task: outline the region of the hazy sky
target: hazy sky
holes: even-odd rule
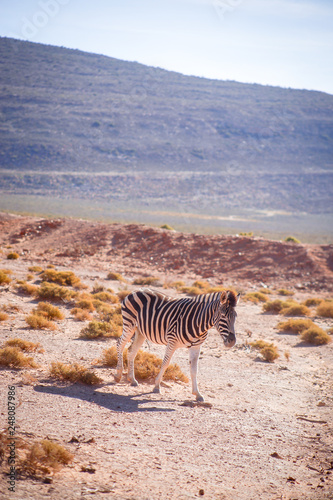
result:
[[[6,36],[93,52],[198,76],[275,85],[286,87],[321,90],[333,94],[333,0],[0,0],[0,36]]]

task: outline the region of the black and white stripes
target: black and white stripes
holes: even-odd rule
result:
[[[127,342],[136,334],[128,353],[128,379],[133,385],[137,385],[134,375],[134,359],[145,338],[156,344],[162,344],[167,346],[161,369],[155,381],[154,392],[160,392],[160,382],[175,350],[180,347],[189,347],[192,384],[192,390],[197,400],[204,401],[198,390],[196,378],[197,374],[197,364],[200,352],[200,347],[207,337],[209,329],[214,326],[220,333],[226,347],[232,347],[236,342],[234,326],[236,316],[235,307],[239,298],[234,292],[230,291],[199,295],[194,298],[185,298],[175,299],[158,292],[147,289],[142,289],[128,295],[122,303],[123,333],[118,342],[118,360],[116,382],[121,379],[123,368],[123,350]]]

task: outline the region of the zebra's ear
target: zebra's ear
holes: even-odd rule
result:
[[[224,297],[221,294],[221,300],[222,302],[226,302],[228,306],[235,307],[239,301],[240,293],[236,294],[233,290],[225,292]]]

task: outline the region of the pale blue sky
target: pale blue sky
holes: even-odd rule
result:
[[[164,68],[187,74],[219,79],[325,91],[333,94],[333,0],[72,0],[0,0],[0,35],[83,50]]]

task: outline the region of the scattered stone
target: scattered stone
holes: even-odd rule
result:
[[[282,457],[276,452],[275,452],[270,455],[270,456],[274,458],[281,459],[283,459],[283,457]]]

